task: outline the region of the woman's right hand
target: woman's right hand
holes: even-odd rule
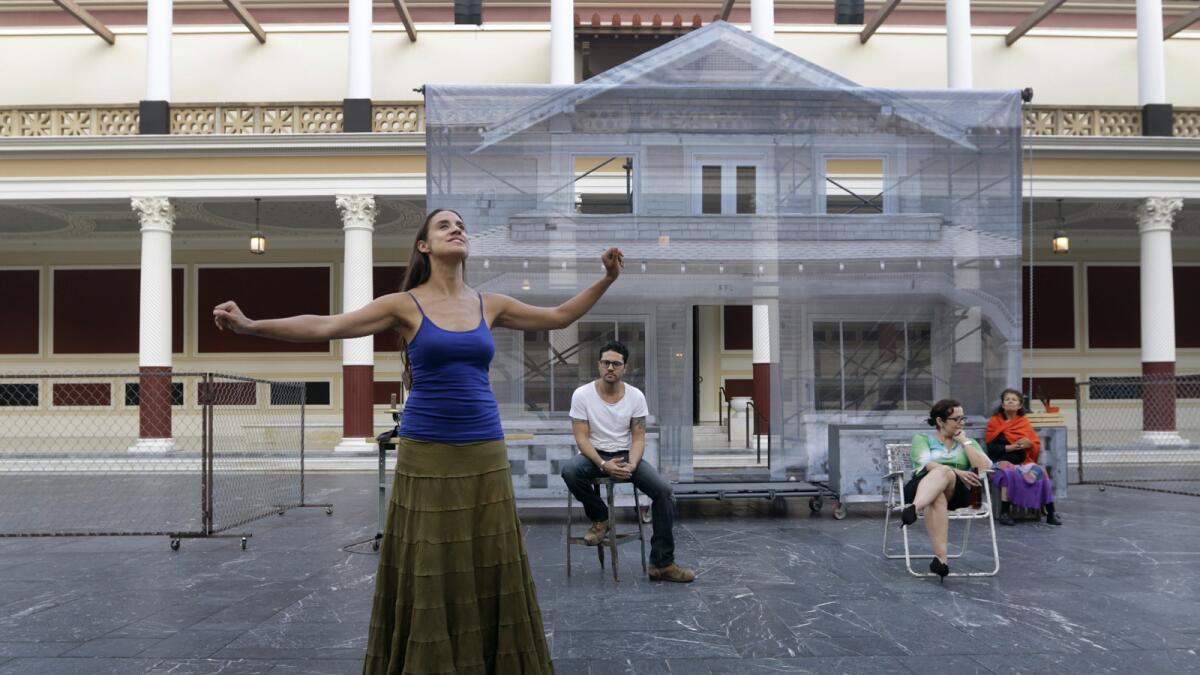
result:
[[[247,318],[234,301],[226,301],[216,306],[213,311],[214,321],[219,330],[230,330],[238,334],[248,334],[253,321]]]
[[[978,475],[970,471],[956,469],[955,472],[968,486],[976,487],[981,485],[981,480]]]

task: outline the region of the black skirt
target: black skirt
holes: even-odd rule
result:
[[[971,487],[965,483],[961,477],[955,474],[955,484],[953,493],[948,502],[948,510],[955,510],[969,506]],[[913,476],[904,486],[905,504],[912,504],[917,492],[918,485],[929,473],[922,472]]]

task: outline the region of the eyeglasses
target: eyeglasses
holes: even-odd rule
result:
[[[610,368],[614,369],[618,369],[626,365],[622,362],[606,360],[601,359],[599,362],[600,366],[606,369]]]
[[[959,423],[957,422],[963,422],[968,418],[965,414],[960,416],[952,416],[947,418],[946,417],[947,421]]]

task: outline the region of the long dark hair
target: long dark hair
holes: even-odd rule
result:
[[[457,211],[447,208],[438,208],[429,212],[415,237],[412,251],[405,274],[400,287],[400,292],[406,292],[418,287],[428,281],[431,275],[431,266],[429,254],[420,250],[418,244],[427,239],[429,226],[437,214],[444,212],[453,213],[461,219],[463,217]],[[404,367],[403,380],[404,387],[411,391],[412,386],[408,350],[408,341],[405,337],[401,336],[399,344],[402,362]],[[466,260],[462,262],[464,282],[466,277]]]
[[[1021,402],[1021,405],[1016,413],[1017,416],[1024,416],[1028,412],[1024,405],[1024,397],[1022,392],[1012,388],[1007,388],[1001,392],[999,399],[1000,403],[994,412],[992,416],[999,416],[1003,418],[1007,418],[1003,405],[1003,401],[1006,396],[1010,394],[1016,395]]]

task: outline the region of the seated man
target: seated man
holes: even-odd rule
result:
[[[695,572],[675,565],[673,536],[674,500],[672,489],[651,464],[641,461],[645,448],[645,426],[648,410],[643,392],[623,382],[629,349],[614,340],[602,347],[599,364],[599,378],[576,389],[573,394],[570,414],[575,440],[581,452],[563,466],[561,474],[569,490],[582,505],[592,525],[584,538],[588,545],[599,545],[607,531],[609,514],[606,504],[592,489],[591,480],[605,476],[630,481],[652,501],[653,531],[648,574],[650,579],[686,583],[694,580]]]

